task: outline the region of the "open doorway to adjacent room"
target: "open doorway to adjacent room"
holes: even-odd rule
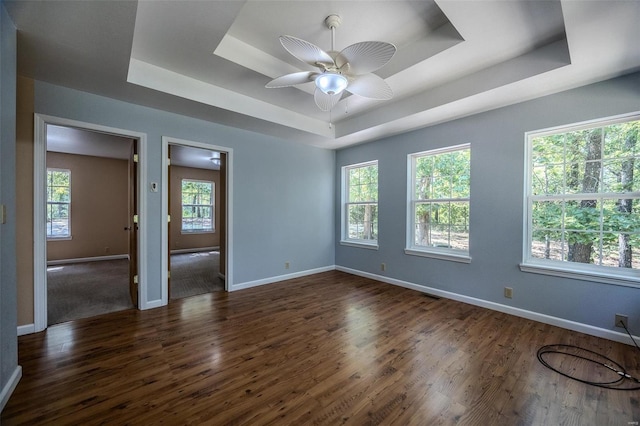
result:
[[[64,322],[137,307],[136,266],[136,245],[137,225],[134,221],[137,183],[136,168],[137,139],[80,128],[46,124],[45,190],[46,194],[46,322],[48,326]]]
[[[169,143],[167,149],[169,158],[167,172],[168,189],[167,206],[170,218],[168,222],[168,295],[169,301],[206,293],[225,291],[226,215],[226,187],[227,153],[219,150],[185,145],[176,143]]]

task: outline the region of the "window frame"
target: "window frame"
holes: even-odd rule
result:
[[[463,263],[470,263],[472,259],[470,253],[471,234],[469,231],[469,250],[463,250],[444,247],[435,247],[417,246],[415,243],[415,231],[416,227],[415,218],[415,210],[417,202],[423,202],[426,200],[419,200],[415,197],[416,177],[416,162],[418,158],[443,154],[458,151],[469,150],[469,196],[461,198],[442,198],[441,200],[446,202],[455,201],[463,201],[469,203],[469,217],[470,219],[471,189],[471,143],[465,143],[424,151],[407,154],[407,221],[405,254],[410,255],[426,257]],[[439,199],[433,199],[432,202],[434,202]]]
[[[378,236],[379,238],[379,228],[376,230],[378,231],[376,239],[361,239],[349,238],[349,206],[353,204],[363,204],[363,202],[353,203],[349,201],[350,187],[349,176],[349,172],[355,169],[367,167],[375,165],[378,171],[378,180],[376,183],[376,193],[378,194],[375,201],[371,200],[364,202],[367,204],[375,204],[377,209],[379,219],[379,168],[378,159],[365,162],[347,165],[342,167],[342,174],[341,178],[342,184],[342,198],[341,202],[342,206],[341,223],[341,238],[340,243],[341,245],[358,247],[377,250],[379,247]],[[379,225],[379,221],[376,223]]]
[[[215,233],[215,182],[213,181],[201,179],[183,178],[181,181],[181,189],[180,193],[181,197],[181,207],[180,211],[181,225],[181,234],[193,235],[194,234],[200,234]],[[184,229],[184,218],[183,213],[185,206],[198,207],[200,208],[207,207],[211,209],[211,228]],[[183,204],[184,195],[183,192],[184,191],[183,187],[185,182],[203,183],[211,185],[211,204]]]
[[[47,218],[49,215],[49,206],[54,204],[57,205],[67,205],[68,216],[67,217],[67,226],[68,232],[66,235],[56,236],[49,234],[50,227],[45,218],[46,234],[46,241],[63,241],[72,239],[71,205],[72,199],[72,191],[71,170],[62,168],[51,167],[47,167],[45,191],[46,195],[45,205]],[[49,190],[51,186],[49,180],[49,172],[63,172],[68,174],[68,183],[69,200],[66,202],[55,202],[49,200]]]
[[[544,196],[533,196],[533,139],[542,137],[579,131],[597,128],[603,128],[617,124],[640,120],[640,112],[634,112],[615,116],[591,120],[572,124],[525,132],[524,139],[525,146],[523,204],[523,243],[522,262],[519,266],[521,271],[540,274],[602,283],[640,288],[640,270],[631,268],[620,268],[561,260],[536,258],[532,257],[533,211],[533,200],[544,199]],[[614,192],[607,193],[597,192],[597,201],[612,199],[612,194],[623,194]],[[566,189],[564,199],[574,199],[578,201],[585,198],[584,195],[566,195]],[[639,198],[640,192],[631,192],[624,195]],[[603,224],[600,220],[600,233],[603,232]],[[546,196],[551,200],[554,196]],[[555,198],[562,198],[557,194]]]

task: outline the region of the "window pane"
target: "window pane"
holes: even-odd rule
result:
[[[431,227],[431,246],[434,247],[447,248],[451,248],[449,243],[450,237],[449,232],[449,228],[447,225],[433,224]]]
[[[412,161],[414,186],[413,191],[414,195],[414,224],[412,240],[414,247],[444,248],[465,251],[469,250],[469,212],[470,182],[470,149],[466,146],[452,151],[432,154],[426,153],[415,154]]]
[[[547,164],[545,165],[538,165],[534,166],[532,174],[532,191],[534,195],[551,194],[560,194],[564,193],[564,164]]]
[[[566,252],[566,248],[561,238],[562,234],[558,231],[538,230],[534,230],[532,238],[531,251],[532,257],[542,259],[563,260]]]
[[[378,180],[377,173],[377,166],[369,165],[371,166],[366,166],[349,169],[349,202],[353,202],[376,201],[378,196],[377,191]]]
[[[207,181],[199,181],[182,179],[182,231],[195,232],[212,231],[214,228],[214,220],[213,216],[214,212],[213,205],[214,197],[213,186],[213,182]]]
[[[420,203],[416,207],[414,238],[414,245],[428,247],[440,247],[457,249],[462,250],[468,250],[469,244],[469,209],[468,202],[448,202],[446,203]]]
[[[530,201],[531,256],[534,258],[593,264],[608,267],[638,268],[638,241],[640,237],[640,146],[638,140],[640,133],[640,121],[636,120],[569,132],[560,132],[556,135],[531,138],[531,159],[530,163],[532,182],[528,195],[536,195],[536,200]],[[556,195],[569,194],[577,196],[566,200],[544,199],[545,195]]]
[[[565,229],[570,230],[586,230],[598,232],[600,229],[600,206],[597,200],[586,200],[578,201],[573,200],[565,202]]]
[[[431,208],[431,203],[417,203],[415,209],[415,216],[414,221],[415,225],[414,236],[414,244],[418,246],[431,246],[429,227],[430,226]]]
[[[532,223],[534,230],[545,229],[559,230],[562,226],[563,212],[563,201],[534,201],[532,204]]]
[[[432,194],[430,198],[435,199],[451,198],[451,176],[447,175],[434,175],[432,179],[431,187],[433,188]]]
[[[377,162],[364,165],[351,166],[344,168],[345,190],[347,195],[347,199],[344,207],[346,222],[345,227],[345,234],[343,238],[357,240],[377,240],[378,228],[377,206],[378,194],[378,169]]]
[[[532,148],[532,163],[534,166],[557,163],[563,161],[564,153],[564,143],[565,135],[561,134],[557,135],[554,135],[536,138],[533,139]]]
[[[348,205],[348,238],[352,239],[373,240],[377,239],[378,219],[377,205],[373,204]]]
[[[603,192],[614,192],[618,193],[631,192],[636,192],[640,191],[640,166],[640,159],[633,158],[610,160],[603,162]]]
[[[70,207],[71,195],[70,178],[71,172],[68,170],[47,169],[47,238],[62,238],[70,236]]]
[[[464,226],[459,226],[453,225],[451,228],[451,237],[450,244],[453,249],[468,251],[469,249],[469,231],[468,227]]]

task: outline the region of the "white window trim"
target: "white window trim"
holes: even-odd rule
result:
[[[46,170],[47,182],[45,190],[45,193],[47,193],[49,188],[48,175],[48,171],[67,172],[69,175],[69,196],[68,209],[68,235],[60,236],[50,236],[48,233],[48,226],[46,232],[46,241],[68,241],[72,240],[71,203],[72,198],[71,195],[71,170],[69,169],[51,167],[47,167]],[[48,197],[45,202],[45,207],[47,210],[48,215],[48,207],[50,203]]]
[[[446,248],[414,246],[415,221],[414,206],[416,200],[414,200],[415,176],[414,170],[415,164],[415,159],[426,154],[431,155],[435,155],[467,149],[471,149],[470,143],[456,145],[430,150],[412,153],[407,155],[407,212],[406,246],[404,252],[408,255],[418,256],[438,259],[463,263],[471,263],[472,258],[469,251]]]
[[[640,288],[640,271],[633,269],[611,267],[547,259],[539,259],[531,257],[531,236],[532,230],[530,226],[532,219],[531,201],[533,197],[530,193],[532,173],[530,161],[532,154],[532,147],[531,140],[536,137],[542,137],[552,135],[561,132],[579,131],[595,127],[603,127],[624,122],[640,120],[640,111],[607,118],[596,119],[573,124],[526,132],[524,136],[525,150],[524,167],[525,173],[523,197],[524,218],[523,229],[523,260],[519,267],[521,271],[546,275],[629,287]]]
[[[181,234],[189,235],[200,234],[212,234],[216,232],[215,225],[215,182],[213,181],[198,179],[183,178],[181,181],[181,209],[180,220]],[[184,181],[204,183],[211,184],[211,205],[206,205],[202,204],[198,206],[211,207],[211,217],[212,221],[211,225],[211,229],[205,229],[187,230],[183,229],[183,219],[182,212],[184,205],[182,202],[182,185]]]
[[[349,192],[347,174],[350,169],[375,165],[378,167],[378,160],[373,160],[365,162],[343,166],[341,170],[341,194],[341,208],[342,212],[341,217],[341,239],[339,243],[344,246],[358,247],[367,249],[378,250],[379,246],[378,240],[368,240],[348,238],[348,210],[347,206],[348,202],[348,194]],[[378,207],[378,215],[379,213],[379,200],[375,203]],[[379,180],[378,182],[378,191],[379,189]]]

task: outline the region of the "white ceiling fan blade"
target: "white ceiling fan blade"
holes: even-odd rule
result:
[[[313,72],[297,72],[295,73],[287,74],[279,77],[271,81],[264,86],[267,88],[276,88],[287,87],[307,83],[313,81],[312,76],[318,73]]]
[[[298,38],[290,36],[280,36],[280,41],[284,48],[291,54],[298,59],[313,66],[318,66],[318,64],[326,64],[329,66],[334,66],[334,59],[327,53],[313,44]]]
[[[316,88],[314,95],[314,99],[318,107],[323,111],[328,111],[334,107],[338,102],[342,96],[342,92],[337,94],[332,95],[324,93],[320,89]]]
[[[379,76],[371,73],[356,77],[353,81],[351,81],[346,89],[349,92],[362,97],[379,100],[390,100],[393,96],[393,92],[389,85]]]
[[[367,41],[356,43],[347,47],[340,52],[335,61],[338,68],[352,75],[359,75],[373,72],[385,65],[394,55],[396,51],[396,47],[392,44],[384,42],[372,41]],[[348,68],[342,69],[346,64]]]

